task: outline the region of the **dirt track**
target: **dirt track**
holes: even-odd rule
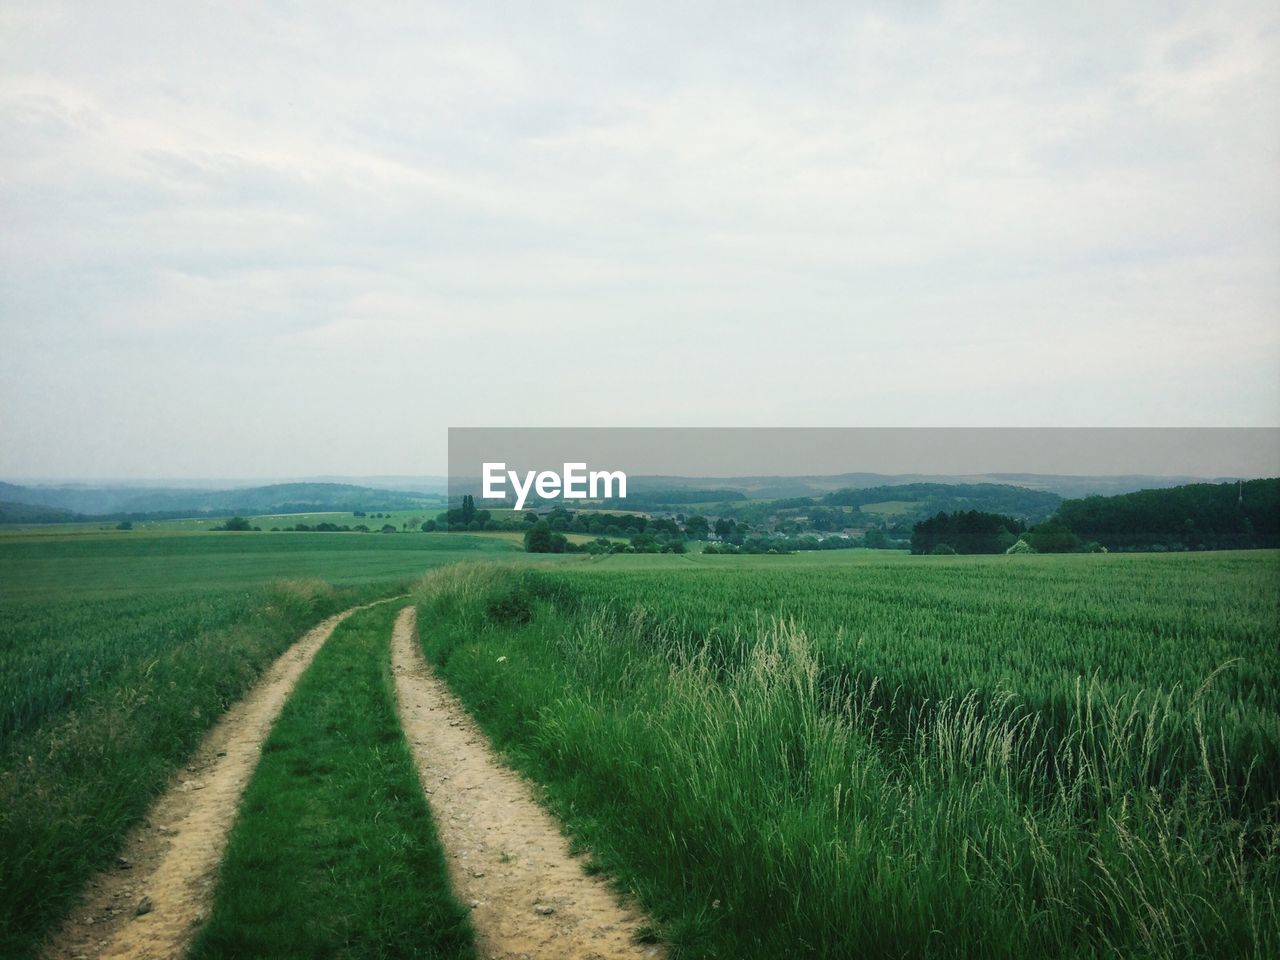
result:
[[[498,761],[486,739],[445,686],[432,675],[418,644],[415,608],[406,607],[397,619],[392,639],[392,656],[401,720],[448,859],[454,891],[463,902],[471,904],[479,956],[544,960],[597,960],[664,956],[661,948],[632,942],[645,919],[621,906],[603,881],[585,874],[551,816],[535,802],[529,784]]]
[[[43,954],[49,958],[180,958],[207,913],[219,863],[244,790],[258,762],[261,746],[300,676],[338,624],[359,607],[330,618],[308,632],[273,664],[256,686],[216,723],[187,766],[179,772],[143,822],[126,840],[118,866],[101,873],[88,884],[85,898]],[[138,914],[143,897],[148,898],[150,909]]]

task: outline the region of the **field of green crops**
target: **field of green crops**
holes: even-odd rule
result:
[[[579,843],[643,902],[680,956],[1188,957],[1280,956],[1280,555],[1270,552],[1170,556],[888,557],[880,556],[619,558],[539,572],[476,566],[438,570],[419,589],[419,615],[425,651],[511,760],[540,782]]]
[[[24,956],[58,921],[210,726],[308,626],[344,607],[413,589],[425,653],[513,764],[535,779],[578,846],[648,912],[674,957],[1274,957],[1280,946],[1280,553],[915,558],[895,552],[849,551],[782,556],[530,556],[495,536],[135,532],[0,537],[0,955]],[[304,930],[319,945],[359,939],[367,956],[417,948],[466,953],[467,935],[443,876],[432,830],[398,745],[386,671],[387,608],[354,618],[319,656],[286,709],[233,836],[214,919],[197,948],[209,956],[282,950]],[[339,865],[293,826],[320,809],[326,843],[351,851]],[[299,846],[271,879],[261,872],[285,839]],[[257,875],[276,897],[237,894]],[[316,782],[311,761],[344,774]],[[385,811],[358,798],[390,795]]]

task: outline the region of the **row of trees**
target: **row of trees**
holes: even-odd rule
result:
[[[1057,513],[1058,519],[1083,539],[1096,540],[1114,550],[1157,549],[1180,550],[1280,547],[1280,478],[1221,484],[1198,484],[1105,497],[1097,496],[1065,501]]]
[[[926,554],[938,551],[940,547],[950,548],[946,552],[969,554],[997,554],[1006,552],[1026,530],[1025,525],[1019,520],[1003,515],[970,510],[950,514],[943,512],[915,524],[911,536],[911,553]]]
[[[580,545],[570,541],[565,534],[555,531],[545,519],[539,519],[529,525],[524,536],[524,546],[527,553],[588,553],[592,554],[611,553],[685,553],[684,535],[640,533],[631,537],[629,542],[599,538]]]
[[[1021,522],[1008,516],[972,511],[937,515],[916,524],[912,533],[912,553],[972,553],[1033,552],[1052,553],[1106,550],[1184,550],[1231,549],[1280,546],[1280,478],[1218,484],[1195,484],[1109,496],[1096,496],[1064,501],[1052,518],[1025,530]]]
[[[1072,530],[1056,519],[1047,520],[1028,529],[1020,520],[999,514],[986,513],[974,510],[948,514],[944,512],[915,524],[911,538],[911,553],[916,554],[993,554],[1026,552],[1061,553],[1100,549],[1097,543],[1084,544]]]

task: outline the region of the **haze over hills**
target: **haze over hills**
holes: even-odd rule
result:
[[[665,488],[697,488],[738,489],[750,497],[763,499],[819,495],[836,490],[925,483],[950,484],[1002,484],[1055,493],[1066,499],[1094,495],[1112,495],[1146,489],[1160,489],[1201,482],[1224,482],[1251,478],[1142,475],[1069,475],[1021,473],[998,473],[961,475],[939,474],[883,474],[868,472],[854,472],[832,475],[808,476],[685,477],[673,476],[628,477],[630,488],[641,491]]]
[[[159,487],[23,486],[0,482],[0,504],[8,505],[3,515],[8,522],[52,522],[22,517],[31,508],[43,508],[46,513],[68,512],[73,515],[56,518],[68,520],[89,516],[216,514],[256,514],[298,512],[414,509],[426,505],[440,505],[443,499],[441,495],[334,483],[295,483],[217,490]],[[15,510],[16,506],[25,507],[27,511]]]
[[[446,484],[443,476],[385,476],[345,477],[325,476],[288,483],[251,483],[236,480],[132,481],[79,481],[72,483],[13,484],[0,481],[0,502],[42,508],[50,521],[61,512],[90,516],[117,515],[121,513],[253,513],[358,509],[414,509],[443,496]],[[628,476],[628,491],[638,500],[653,500],[653,493],[683,490],[686,501],[695,490],[705,490],[715,500],[734,492],[751,499],[810,497],[839,490],[918,484],[1002,484],[1074,498],[1096,494],[1109,495],[1195,483],[1220,483],[1237,477],[1148,476],[1077,476],[1028,474],[948,475],[851,473],[825,476]]]
[[[238,480],[56,482],[17,484],[0,481],[0,502],[9,505],[3,514],[5,522],[55,522],[85,516],[140,514],[249,514],[368,509],[412,509],[440,502],[447,488],[442,476],[325,477],[278,484]],[[696,491],[706,490],[710,499],[770,499],[818,496],[836,491],[921,484],[998,484],[1051,493],[1066,499],[1097,495],[1114,495],[1146,489],[1162,489],[1197,482],[1220,482],[1238,479],[1148,475],[1084,476],[1003,473],[980,475],[889,474],[860,472],[818,476],[751,476],[731,477],[629,476],[629,492],[639,504],[656,502],[654,494],[670,493],[671,502],[690,501]],[[454,481],[454,494],[472,486],[480,488],[476,481]]]

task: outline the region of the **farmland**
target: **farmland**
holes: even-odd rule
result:
[[[261,533],[162,532],[154,535],[137,531],[65,535],[0,535],[0,601],[35,599],[54,601],[71,597],[152,594],[185,589],[205,591],[260,585],[276,578],[317,578],[343,586],[411,578],[433,565],[514,552],[513,544],[482,537],[443,534]]]
[[[599,863],[636,891],[677,948],[692,956],[1274,956],[1280,947],[1277,795],[1278,559],[1274,553],[1174,557],[894,558],[626,558],[537,574],[479,567],[442,569],[423,584],[419,615],[427,654],[511,759],[548,788],[550,801]]]
[[[338,610],[409,591],[425,655],[509,762],[529,777],[585,857],[582,865],[630,893],[673,956],[1270,956],[1280,951],[1280,632],[1280,553],[1259,551],[1214,554],[916,557],[886,550],[767,556],[656,555],[528,556],[500,534],[215,533],[179,530],[0,536],[0,953],[22,955],[53,929],[216,720],[305,629]],[[231,832],[208,922],[192,947],[202,956],[344,950],[347,956],[423,952],[465,956],[472,948],[397,726],[388,672],[388,625],[405,600],[354,615],[325,644],[283,708]]]

